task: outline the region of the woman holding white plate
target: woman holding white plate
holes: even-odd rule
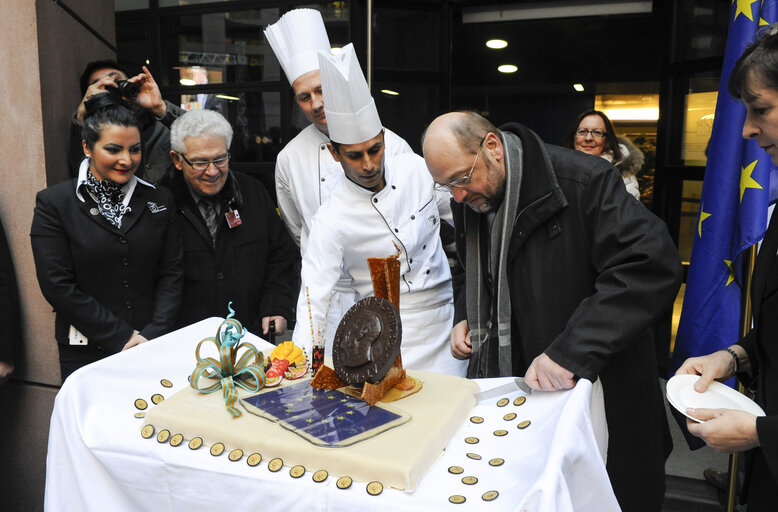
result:
[[[753,378],[757,385],[756,401],[767,412],[765,417],[740,410],[724,409],[687,409],[686,414],[703,421],[687,420],[688,430],[719,451],[732,452],[751,450],[746,461],[746,479],[742,490],[748,501],[748,511],[775,510],[778,505],[778,260],[778,216],[774,212],[757,258],[752,284],[754,328],[747,336],[728,348],[706,356],[690,358],[683,363],[676,374],[689,374],[702,376],[694,385],[695,391],[703,393],[714,380],[724,380],[736,374]],[[737,62],[730,78],[728,86],[730,94],[744,103],[747,112],[742,131],[743,138],[754,139],[770,155],[773,163],[778,165],[778,34],[778,24],[768,29],[768,34],[751,44]]]

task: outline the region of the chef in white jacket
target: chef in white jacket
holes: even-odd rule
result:
[[[332,188],[330,199],[314,216],[302,265],[303,288],[308,287],[314,331],[323,327],[329,294],[338,282],[349,282],[355,302],[373,294],[367,257],[385,257],[396,253],[396,245],[401,251],[400,311],[402,322],[402,358],[406,368],[464,376],[468,365],[452,357],[449,347],[449,335],[453,318],[453,304],[450,268],[439,237],[441,217],[451,221],[449,196],[436,193],[423,159],[415,154],[388,156],[385,150],[385,132],[353,49],[350,43],[336,57],[321,51],[319,58],[331,142],[328,149],[341,166],[344,177]],[[306,293],[302,291],[298,303],[294,342],[311,348],[312,342]],[[334,332],[337,325],[328,325],[326,330]],[[332,348],[328,342],[326,352]]]
[[[286,13],[274,24],[267,27],[264,33],[294,91],[295,99],[303,114],[311,123],[286,145],[277,157],[275,172],[276,193],[280,214],[292,238],[299,247],[302,255],[305,249],[313,217],[321,205],[327,202],[332,188],[343,176],[342,168],[333,158],[326,145],[329,141],[326,113],[324,107],[317,51],[330,52],[330,45],[322,17],[319,11],[312,9],[296,9]],[[330,314],[331,324],[336,324],[346,311],[345,307],[354,302],[349,282],[343,282],[335,287]],[[385,133],[387,154],[412,153],[411,147],[400,137],[386,128]],[[328,339],[334,333],[334,329],[328,332]]]

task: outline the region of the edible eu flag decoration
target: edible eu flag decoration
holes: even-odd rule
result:
[[[774,168],[769,157],[754,140],[744,140],[741,134],[746,114],[745,105],[729,96],[727,83],[736,62],[748,45],[765,32],[774,28],[768,26],[778,21],[778,0],[735,0],[731,5],[729,30],[701,198],[700,207],[683,305],[673,356],[672,373],[689,357],[703,355],[725,348],[738,340],[740,333],[741,304],[748,274],[743,261],[746,250],[762,238],[766,229],[770,186],[770,175]]]
[[[371,407],[361,399],[350,396],[338,390],[317,390],[311,387],[308,380],[245,398],[241,400],[247,411],[272,421],[297,434],[317,446],[328,447],[341,447],[351,445],[379,434],[396,426],[402,425],[411,419],[410,415],[403,411],[381,404]]]

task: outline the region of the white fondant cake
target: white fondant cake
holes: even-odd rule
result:
[[[347,447],[329,448],[315,446],[294,433],[271,421],[244,411],[242,417],[234,418],[226,411],[221,393],[202,394],[188,387],[180,391],[148,411],[144,425],[152,425],[156,431],[167,429],[172,434],[182,434],[186,440],[202,437],[204,446],[209,447],[216,443],[224,443],[226,453],[239,447],[246,455],[256,452],[261,454],[263,459],[281,458],[286,466],[302,465],[309,471],[327,470],[333,476],[349,476],[355,480],[368,481],[376,480],[387,486],[405,490],[413,490],[476,404],[477,385],[469,380],[447,375],[410,370],[409,374],[423,382],[421,391],[390,405],[411,415],[411,421]],[[296,385],[299,381],[284,381],[283,385]]]

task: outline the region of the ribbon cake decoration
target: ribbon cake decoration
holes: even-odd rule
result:
[[[235,407],[238,396],[236,385],[251,393],[256,393],[265,386],[266,378],[264,370],[264,356],[253,344],[239,341],[247,333],[241,322],[234,318],[235,313],[229,302],[228,306],[229,314],[218,328],[215,336],[202,339],[198,344],[195,352],[197,364],[190,378],[190,386],[198,392],[207,394],[222,390],[226,409],[236,418],[242,416],[242,412]],[[211,357],[202,358],[200,354],[201,348],[206,341],[216,345],[219,355],[218,359]],[[214,378],[218,380],[209,384],[200,382],[201,378]],[[242,353],[237,357],[242,348]]]

